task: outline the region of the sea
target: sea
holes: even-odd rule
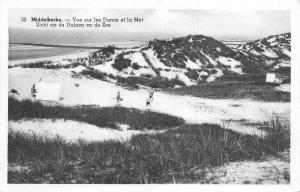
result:
[[[123,33],[105,32],[75,31],[58,31],[42,30],[22,29],[14,28],[9,30],[9,49],[8,58],[10,66],[26,63],[34,62],[40,60],[50,60],[63,58],[86,57],[92,49],[85,48],[63,47],[52,47],[40,46],[41,44],[46,45],[80,46],[85,47],[98,47],[113,46],[122,48],[137,47],[147,43],[146,42],[160,35],[154,34]],[[161,38],[166,38],[166,35],[161,35]],[[38,45],[31,45],[33,44],[40,44]]]

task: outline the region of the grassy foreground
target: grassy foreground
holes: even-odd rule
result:
[[[150,112],[141,112],[123,108],[92,108],[80,107],[76,108],[54,107],[48,107],[28,101],[21,102],[9,99],[9,118],[13,120],[25,118],[55,118],[61,116],[65,118],[78,120],[96,124],[111,123],[123,120],[135,128],[151,125],[150,129],[160,129],[175,126],[179,128],[170,129],[165,132],[151,135],[142,134],[134,136],[130,141],[121,143],[113,141],[107,142],[88,142],[80,141],[76,143],[69,143],[60,138],[49,139],[36,136],[29,136],[20,132],[9,131],[8,140],[8,161],[11,167],[24,167],[21,171],[9,170],[8,175],[8,183],[173,183],[210,182],[204,180],[204,170],[210,168],[230,162],[244,160],[259,160],[268,155],[274,155],[278,152],[290,148],[290,142],[289,127],[282,123],[279,117],[275,117],[269,121],[267,135],[263,138],[249,135],[245,135],[210,124],[194,125],[184,124],[183,120]],[[104,116],[108,111],[110,115]],[[101,120],[96,121],[97,117]]]
[[[10,164],[16,164],[30,167],[28,170],[19,172],[8,172],[8,182],[11,183],[171,183],[175,182],[186,183],[203,181],[203,174],[198,170],[203,170],[230,162],[242,160],[259,160],[269,154],[276,154],[277,151],[285,149],[289,147],[289,139],[279,145],[270,142],[269,138],[260,138],[255,136],[243,135],[229,130],[225,130],[218,126],[207,124],[201,125],[186,125],[176,129],[170,130],[163,134],[147,135],[140,135],[134,136],[128,143],[112,142],[91,142],[93,143],[79,142],[74,144],[68,143],[60,138],[52,139],[41,138],[36,136],[32,137],[19,133],[13,132],[9,132],[8,145],[8,160]]]

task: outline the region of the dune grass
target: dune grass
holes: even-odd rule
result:
[[[16,164],[30,167],[29,171],[14,172],[9,170],[8,174],[8,182],[11,183],[171,183],[175,182],[186,183],[196,182],[204,179],[200,170],[202,170],[235,161],[246,160],[261,160],[265,155],[274,154],[279,150],[283,150],[290,147],[288,142],[278,148],[277,144],[273,143],[268,139],[262,138],[255,136],[244,135],[230,130],[226,130],[216,125],[206,124],[200,125],[183,125],[176,129],[171,129],[166,132],[153,135],[139,135],[135,136],[129,141],[124,143],[118,142],[86,142],[80,141],[76,143],[68,143],[60,138],[48,139],[37,136],[29,136],[22,133],[10,131],[8,141],[8,160],[10,164]]]
[[[8,105],[8,110],[9,120],[18,120],[23,118],[32,119],[36,118],[45,119],[59,119],[72,120],[84,122],[95,125],[101,127],[108,127],[112,128],[117,129],[116,123],[128,124],[131,129],[139,130],[144,129],[156,129],[154,130],[165,129],[175,127],[184,124],[184,120],[180,118],[166,114],[156,112],[148,111],[143,111],[136,109],[132,108],[118,107],[109,107],[99,108],[84,106],[73,107],[55,106],[46,106],[38,102],[32,102],[31,100],[27,100],[19,101],[13,98],[9,98]]]
[[[8,66],[8,68],[20,67],[27,68],[44,68],[46,66],[51,66],[49,65],[53,62],[50,60],[44,60],[42,61],[38,61],[26,63],[23,63],[11,66]],[[55,67],[54,65],[53,67]]]
[[[99,126],[107,126],[114,129],[117,122],[129,124],[132,129],[141,129],[145,128],[154,130],[167,129],[167,131],[150,135],[144,134],[133,136],[130,141],[124,142],[113,141],[101,142],[93,142],[79,141],[75,143],[70,143],[61,138],[45,138],[35,135],[30,135],[10,130],[8,137],[8,162],[10,167],[19,166],[29,168],[21,171],[8,170],[8,183],[15,183],[175,183],[191,183],[200,181],[205,183],[204,176],[205,170],[234,161],[249,160],[257,161],[262,160],[267,155],[273,155],[290,147],[289,125],[276,116],[265,122],[267,133],[265,137],[261,137],[241,134],[212,124],[191,125],[186,123],[181,119],[167,115],[148,111],[144,112],[134,109],[118,108],[73,107],[51,106],[44,106],[40,103],[27,100],[21,101],[9,98],[9,120],[17,120],[27,118],[61,118],[87,122]]]
[[[276,114],[272,114],[274,115],[268,120],[264,123],[268,126],[267,127],[265,130],[267,133],[264,139],[266,140],[269,145],[270,145],[278,151],[280,151],[285,148],[290,148],[290,123],[289,119],[285,119],[280,117]]]
[[[246,99],[262,101],[271,102],[290,102],[290,93],[278,91],[274,90],[275,85],[271,84],[262,83],[262,82],[243,80],[229,80],[227,81],[218,81],[206,83],[201,83],[201,84],[173,89],[164,89],[168,92],[183,95],[190,95],[198,97],[210,98],[217,99]]]
[[[15,64],[17,65],[8,66],[8,68],[20,67],[25,68],[33,68],[50,69],[55,69],[70,68],[74,68],[81,65],[85,65],[77,61],[74,61],[67,65],[55,64],[53,64],[53,61],[49,60],[43,60],[41,61],[37,61],[25,63]]]

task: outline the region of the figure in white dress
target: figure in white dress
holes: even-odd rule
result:
[[[117,106],[121,106],[121,101],[122,103],[123,99],[120,94],[120,92],[119,90],[116,97],[117,105]]]
[[[153,102],[154,94],[154,88],[150,88],[152,89],[149,89],[149,97],[151,102]]]
[[[37,92],[36,87],[34,83],[31,89],[31,94],[34,99],[36,98],[36,96]]]
[[[146,101],[146,108],[151,107],[151,102],[152,102],[150,98],[148,97]]]

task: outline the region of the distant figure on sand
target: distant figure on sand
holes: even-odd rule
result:
[[[34,99],[36,98],[37,91],[35,85],[34,83],[31,89],[31,94]]]
[[[121,106],[121,101],[123,101],[123,98],[121,98],[120,93],[120,91],[118,91],[116,99],[117,101],[117,106]]]
[[[146,103],[146,107],[151,107],[151,102],[152,102],[150,98],[151,97],[147,98]]]
[[[152,89],[149,89],[149,98],[152,103],[153,100],[154,92],[154,88],[150,88]]]

